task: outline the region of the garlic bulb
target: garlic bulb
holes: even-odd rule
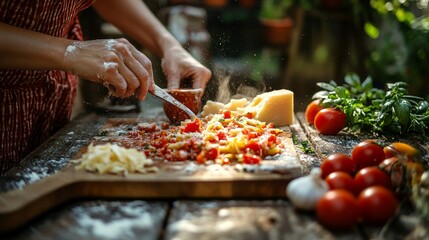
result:
[[[420,181],[420,183],[421,187],[428,188],[429,188],[429,171],[425,171],[422,175]]]
[[[305,210],[314,210],[316,206],[318,201],[329,189],[328,185],[321,177],[321,172],[320,168],[313,168],[309,175],[297,178],[291,181],[288,185],[286,189],[286,194],[289,199],[294,207]]]

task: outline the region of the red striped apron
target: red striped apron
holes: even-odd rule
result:
[[[76,94],[77,78],[71,74],[60,71],[0,70],[0,174],[4,174],[8,170],[18,164],[20,160],[55,132],[65,125],[69,121]],[[54,36],[72,39],[82,39],[82,34],[77,17],[78,13],[92,4],[93,0],[0,0],[0,21],[8,24]]]

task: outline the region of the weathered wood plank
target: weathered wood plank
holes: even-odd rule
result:
[[[168,211],[169,206],[169,202],[162,202],[135,200],[131,201],[113,200],[90,200],[71,203],[58,210],[42,216],[32,222],[24,228],[18,230],[7,235],[0,236],[3,239],[95,239],[147,239],[154,240],[159,239],[159,235],[162,231],[164,220]]]
[[[284,200],[254,201],[234,200],[236,201],[176,201],[173,205],[166,230],[165,239],[185,240],[190,239],[238,239],[253,240],[268,239],[272,240],[283,239],[354,239],[359,238],[356,229],[349,232],[333,233],[320,226],[312,213],[304,213],[295,211],[288,202]]]
[[[302,171],[304,175],[309,173],[314,167],[319,167],[320,165],[320,159],[316,152],[314,150],[314,146],[311,145],[311,143],[307,137],[306,133],[301,126],[300,123],[297,118],[296,118],[294,122],[290,127],[294,139],[295,149],[299,156],[299,160],[300,160],[302,167]],[[309,144],[308,149],[309,147],[309,151],[314,151],[312,152],[306,152],[304,149],[303,144],[306,144],[305,143]]]

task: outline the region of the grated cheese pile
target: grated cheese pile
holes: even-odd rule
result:
[[[158,170],[156,167],[152,166],[153,162],[151,159],[147,158],[145,154],[135,149],[129,149],[110,143],[93,146],[93,144],[90,145],[87,152],[83,154],[81,158],[73,161],[77,163],[76,169],[84,169],[88,171],[97,172],[102,174],[107,173],[128,175],[126,174],[136,172],[142,173],[153,172]]]

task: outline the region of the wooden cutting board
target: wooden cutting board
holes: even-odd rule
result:
[[[159,168],[159,172],[144,174],[131,174],[124,176],[92,173],[81,170],[76,170],[72,164],[59,172],[42,180],[18,190],[14,190],[0,194],[0,232],[5,232],[19,227],[38,215],[67,201],[79,198],[143,198],[148,199],[169,198],[173,199],[192,198],[285,198],[285,188],[290,180],[301,175],[301,163],[293,145],[289,128],[284,128],[285,134],[282,140],[286,147],[283,153],[274,160],[265,160],[259,165],[243,165],[239,164],[226,166],[216,165],[199,165],[192,161],[177,162],[157,161],[155,165]],[[112,122],[106,124],[111,130]]]

